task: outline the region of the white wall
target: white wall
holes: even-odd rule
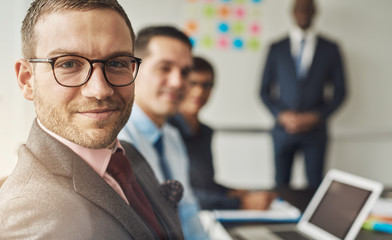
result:
[[[33,117],[33,111],[32,104],[26,101],[20,93],[16,80],[14,70],[14,63],[16,59],[20,57],[20,30],[21,24],[27,5],[27,1],[18,0],[16,1],[0,1],[0,27],[2,34],[0,41],[0,50],[1,54],[0,61],[1,82],[0,95],[0,111],[2,112],[0,120],[0,177],[8,175],[16,163],[17,153],[18,146],[26,140]]]
[[[320,13],[315,25],[324,33],[339,42],[344,53],[349,90],[349,96],[344,106],[332,120],[330,151],[328,157],[328,167],[335,167],[392,185],[392,181],[386,169],[392,169],[392,130],[392,96],[389,92],[392,87],[390,62],[392,35],[389,25],[392,21],[392,1],[388,0],[367,1],[363,0],[319,0]],[[262,43],[264,47],[259,52],[209,50],[195,48],[194,52],[208,57],[215,65],[217,72],[217,84],[210,102],[204,111],[202,116],[205,121],[215,127],[234,128],[269,128],[272,124],[272,118],[260,101],[258,95],[261,73],[263,69],[267,47],[272,40],[282,36],[291,25],[290,0],[263,0],[263,27]],[[30,1],[26,0],[0,1],[0,27],[3,32],[0,45],[2,55],[0,67],[2,75],[2,87],[0,91],[0,108],[3,113],[0,122],[0,177],[9,174],[16,162],[17,146],[25,141],[34,115],[32,104],[24,100],[17,87],[13,66],[14,61],[20,56],[20,38],[19,31],[22,19]],[[231,185],[251,187],[271,186],[273,182],[272,147],[270,138],[268,134],[248,133],[237,134],[226,132],[218,132],[214,141],[215,158],[218,174],[218,180]],[[136,31],[147,25],[154,24],[172,24],[181,28],[184,15],[185,0],[120,0],[133,24]],[[296,186],[304,183],[301,166],[296,166],[295,177]]]

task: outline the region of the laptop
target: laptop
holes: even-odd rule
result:
[[[382,184],[377,182],[334,169],[327,173],[299,221],[296,225],[243,226],[236,228],[231,232],[240,239],[251,240],[283,240],[287,239],[292,240],[305,240],[309,239],[326,240],[353,240],[357,235],[361,227],[369,212],[381,193],[383,188]]]

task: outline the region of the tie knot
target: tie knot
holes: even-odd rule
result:
[[[132,171],[130,167],[130,165],[127,158],[126,158],[121,150],[117,150],[111,157],[109,164],[107,168],[107,172],[117,179],[124,174],[126,175],[123,177],[127,178],[127,175],[131,173]]]

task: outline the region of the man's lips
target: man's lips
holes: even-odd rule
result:
[[[113,113],[117,111],[117,109],[111,108],[109,109],[96,109],[84,111],[79,111],[78,114],[80,114],[89,118],[96,120],[105,120],[109,118]]]

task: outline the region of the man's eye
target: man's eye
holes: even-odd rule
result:
[[[182,77],[186,78],[190,75],[191,69],[187,68],[182,70],[181,69],[181,73]]]
[[[85,65],[86,64],[84,59],[73,58],[67,57],[60,57],[55,63],[55,68],[60,69],[68,69],[79,68]]]
[[[171,70],[172,69],[168,66],[162,66],[161,68],[160,66],[160,71],[165,72],[170,72]]]
[[[126,67],[126,64],[122,62],[118,61],[111,61],[107,63],[107,67],[116,68],[121,68]]]
[[[190,87],[194,87],[198,85],[198,83],[197,82],[189,81],[188,80],[188,84]]]
[[[74,62],[69,62],[71,61],[67,62],[61,63],[60,67],[65,68],[71,68],[75,67],[76,63]]]

